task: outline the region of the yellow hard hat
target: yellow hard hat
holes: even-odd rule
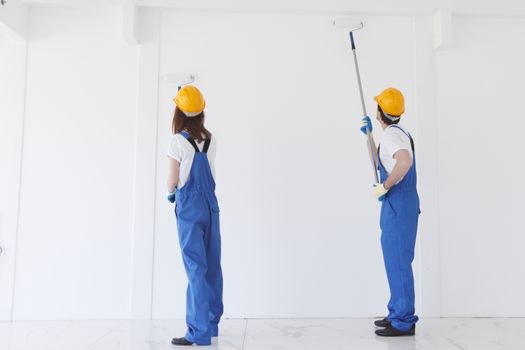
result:
[[[385,113],[392,116],[399,117],[404,113],[405,109],[404,97],[402,92],[395,88],[391,87],[386,89],[377,96],[374,97],[374,99]]]
[[[176,96],[173,100],[178,108],[188,117],[193,117],[198,115],[204,111],[206,104],[201,92],[196,86],[186,85],[179,90]]]

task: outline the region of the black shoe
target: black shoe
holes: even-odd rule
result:
[[[387,327],[391,322],[386,317],[382,319],[374,321],[374,325],[378,327]]]
[[[194,344],[183,337],[181,338],[173,338],[171,342],[173,345],[184,346],[190,346]]]
[[[415,335],[415,325],[413,325],[411,329],[407,331],[402,331],[395,328],[390,324],[383,329],[375,330],[375,334],[379,336],[389,337],[404,336],[411,336]]]

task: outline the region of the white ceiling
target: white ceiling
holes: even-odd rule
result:
[[[186,10],[207,11],[236,11],[259,12],[281,12],[346,14],[430,14],[442,9],[446,9],[458,14],[486,15],[525,16],[525,0],[6,0],[9,1],[21,1],[31,5],[48,6],[88,7],[113,6],[125,3],[133,3],[145,7],[161,7]]]

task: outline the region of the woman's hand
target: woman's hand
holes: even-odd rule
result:
[[[167,182],[167,187],[168,193],[167,198],[172,204],[175,200],[175,190],[179,180],[180,163],[176,160],[173,158],[169,157],[169,172]]]

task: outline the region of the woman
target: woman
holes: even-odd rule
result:
[[[171,339],[173,345],[210,345],[212,337],[218,336],[218,325],[223,312],[222,294],[223,288],[222,272],[220,263],[221,247],[218,201],[215,195],[214,164],[216,145],[215,139],[204,126],[204,114],[205,102],[200,90],[193,86],[186,86],[180,89],[174,100],[176,106],[172,124],[173,135],[169,144],[168,155],[169,159],[168,200],[176,203],[175,212],[183,260],[188,279],[186,314],[187,331],[184,337]]]

